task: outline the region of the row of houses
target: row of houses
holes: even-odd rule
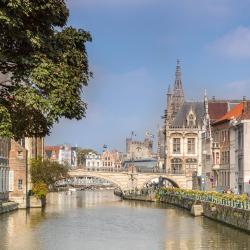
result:
[[[68,167],[72,169],[77,168],[78,164],[77,159],[77,147],[74,147],[69,144],[61,144],[63,145],[51,146],[45,146],[45,158],[50,160],[59,162],[61,164],[67,165]]]
[[[215,188],[222,190],[226,190],[229,189],[236,193],[250,193],[250,102],[244,97],[241,102],[230,109],[227,113],[211,124],[211,131],[207,131],[203,134],[202,143],[203,155],[202,159],[203,165],[203,173],[205,185],[205,188],[209,190]]]
[[[167,104],[164,116],[164,126],[159,130],[158,155],[158,160],[159,164],[167,173],[174,174],[181,174],[190,177],[187,186],[194,189],[198,188],[209,190],[225,190],[230,189],[237,193],[250,192],[250,160],[248,157],[250,156],[249,119],[250,106],[245,97],[241,100],[216,100],[214,96],[210,101],[205,93],[203,102],[197,101],[186,101],[181,76],[181,70],[179,62],[177,63],[174,86],[169,88],[167,95]]]

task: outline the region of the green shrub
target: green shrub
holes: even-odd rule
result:
[[[48,192],[48,190],[47,185],[43,182],[37,182],[39,183],[35,183],[33,186],[32,191],[32,195],[33,193],[35,197],[39,199],[45,198]]]

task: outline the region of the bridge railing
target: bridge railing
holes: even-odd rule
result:
[[[172,175],[184,175],[185,173],[184,171],[172,170],[168,170],[156,168],[144,168],[136,167],[136,172],[141,173],[160,173]],[[128,172],[128,169],[126,168],[122,168],[104,167],[93,168],[91,167],[88,167],[84,168],[79,168],[75,170],[82,170],[88,172]]]
[[[158,193],[160,198],[165,196],[166,195],[173,195],[198,201],[210,202],[216,204],[233,207],[233,208],[237,208],[241,209],[250,210],[250,198],[246,195],[224,194],[216,192],[203,191],[195,190],[188,190],[176,188],[161,188]]]

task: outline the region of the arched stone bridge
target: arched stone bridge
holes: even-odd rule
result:
[[[184,175],[180,175],[161,173],[148,173],[127,171],[119,172],[94,171],[89,171],[82,169],[70,170],[69,173],[70,177],[93,177],[103,179],[108,181],[112,183],[123,191],[125,190],[129,190],[137,188],[137,189],[141,189],[148,183],[152,180],[156,178],[162,177],[168,180],[173,186],[183,188],[191,188],[192,178],[188,178]]]

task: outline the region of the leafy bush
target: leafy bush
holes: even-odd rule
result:
[[[36,198],[40,199],[45,198],[48,192],[48,188],[46,184],[42,182],[37,182],[39,183],[36,183],[33,185],[32,192]]]

